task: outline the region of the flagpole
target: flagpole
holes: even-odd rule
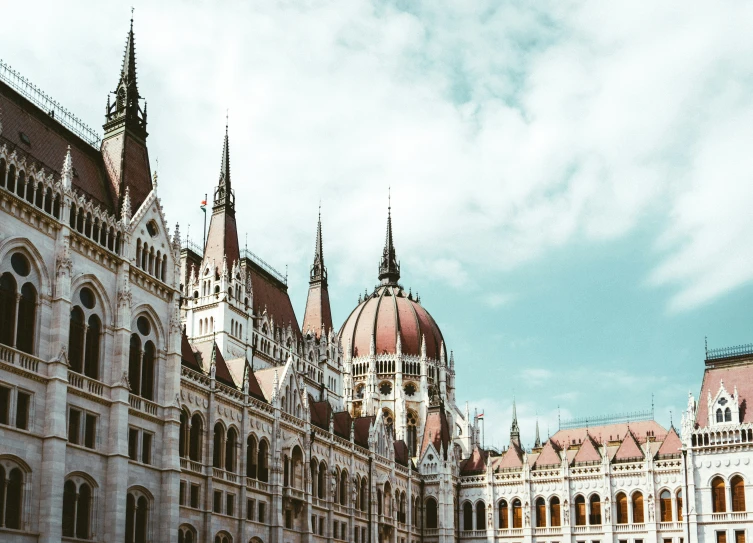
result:
[[[202,209],[204,213],[204,218],[203,237],[202,252],[206,251],[205,250],[206,238],[206,203],[202,208]],[[207,202],[208,200],[208,194],[205,193],[205,200],[203,201]]]

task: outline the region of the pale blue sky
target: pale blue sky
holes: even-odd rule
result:
[[[149,145],[153,164],[160,159],[160,189],[168,219],[200,240],[200,199],[217,181],[226,108],[230,110],[232,176],[240,207],[239,230],[249,233],[249,247],[282,270],[288,265],[292,299],[302,319],[318,202],[323,204],[325,247],[335,319],[342,322],[365,287],[373,287],[384,235],[387,187],[392,186],[395,239],[406,285],[419,292],[457,358],[458,398],[486,409],[488,442],[506,444],[512,395],[516,395],[524,441],[531,442],[537,412],[543,432],[556,430],[558,407],[563,418],[650,408],[653,393],[660,423],[685,405],[687,390],[699,391],[706,334],[712,347],[753,341],[750,316],[753,269],[753,61],[753,7],[750,3],[557,1],[491,2],[371,2],[310,0],[306,2],[165,2],[136,6],[135,24],[140,90],[149,102]],[[0,45],[1,57],[95,128],[101,127],[106,95],[117,82],[131,2],[86,2],[8,5]]]

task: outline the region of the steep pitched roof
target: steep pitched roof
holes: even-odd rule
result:
[[[402,440],[394,441],[393,446],[395,454],[395,461],[400,464],[407,467],[409,465],[410,459],[409,450],[407,444]]]
[[[674,427],[671,427],[666,437],[659,448],[657,453],[657,457],[663,457],[676,455],[681,453],[682,443]]]
[[[304,333],[312,332],[318,340],[321,336],[323,327],[325,334],[333,329],[330,302],[328,293],[327,272],[323,258],[323,249],[321,217],[320,211],[317,229],[314,260],[310,272],[309,291],[304,316],[302,329]]]
[[[435,449],[447,459],[450,441],[450,435],[449,426],[443,406],[435,406],[429,408],[424,429],[420,456],[422,457],[430,442],[434,445]]]
[[[376,417],[372,416],[366,417],[359,417],[354,420],[354,440],[357,445],[367,449],[369,448],[369,433],[371,425],[374,423]]]
[[[551,437],[559,443],[566,447],[573,443],[580,443],[587,439],[587,435],[593,437],[597,442],[602,443],[619,440],[629,429],[639,438],[644,439],[647,435],[660,436],[664,435],[666,431],[658,422],[651,420],[626,423],[621,423],[559,430]]]
[[[550,438],[544,445],[541,452],[535,462],[534,467],[539,468],[545,466],[559,465],[562,460],[559,454],[562,449],[557,442]]]
[[[329,431],[329,423],[330,415],[332,412],[332,408],[329,401],[325,401],[313,402],[309,401],[309,406],[311,419],[311,423],[320,428],[326,431]]]
[[[271,402],[274,392],[274,377],[275,371],[278,371],[278,378],[280,374],[279,368],[271,367],[255,371],[254,374],[256,380],[263,395],[267,402]]]
[[[230,387],[237,388],[237,386],[232,377],[231,373],[221,352],[216,343],[214,343],[212,355],[215,361],[215,376],[216,380]]]
[[[334,434],[344,439],[349,440],[350,436],[351,424],[353,419],[348,411],[335,412],[333,416]]]
[[[461,475],[469,475],[482,472],[486,470],[485,454],[480,450],[478,446],[475,446],[470,457],[463,461],[460,467],[460,471]]]
[[[614,456],[613,460],[618,461],[624,461],[644,458],[644,454],[641,448],[632,432],[628,430]]]
[[[496,462],[495,469],[503,469],[518,468],[523,466],[523,452],[519,445],[514,442],[511,442],[509,447],[502,457]]]
[[[274,318],[275,326],[286,327],[290,324],[295,338],[302,338],[298,322],[286,286],[271,275],[254,262],[248,259],[244,259],[250,273],[253,293],[253,311],[255,315],[262,315],[266,309],[269,318]]]
[[[598,450],[598,446],[590,435],[588,433],[586,438],[573,458],[574,463],[598,462],[601,461],[601,456]]]
[[[731,393],[737,388],[740,409],[741,423],[748,423],[753,422],[753,409],[747,409],[753,402],[753,359],[744,359],[733,364],[724,365],[720,364],[706,368],[703,379],[700,395],[698,399],[698,409],[696,417],[696,426],[702,429],[708,425],[708,396],[714,399],[719,391],[722,380],[727,391]]]
[[[203,370],[195,352],[194,351],[190,343],[185,330],[183,330],[181,338],[181,361],[182,365],[199,372],[203,373]]]

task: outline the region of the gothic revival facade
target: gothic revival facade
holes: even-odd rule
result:
[[[441,543],[460,541],[527,543],[742,543],[750,538],[753,423],[753,349],[708,352],[699,401],[691,396],[679,431],[645,420],[563,429],[526,451],[514,414],[509,446],[503,451],[481,449],[478,420],[455,402],[455,356],[421,298],[402,287],[390,212],[376,288],[363,293],[342,326],[336,327],[331,316],[321,217],[317,225],[307,304],[300,326],[289,298],[287,280],[256,255],[239,247],[228,132],[226,128],[218,182],[214,188],[210,228],[203,248],[181,239],[177,224],[171,233],[160,204],[158,178],[150,169],[146,107],[138,87],[132,22],[117,86],[107,103],[103,138],[93,137],[68,115],[55,114],[58,106],[0,64],[0,541],[15,542],[98,541],[102,542]]]

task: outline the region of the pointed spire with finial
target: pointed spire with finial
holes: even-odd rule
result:
[[[130,195],[128,186],[126,188],[121,211],[121,221],[125,227],[128,227],[132,216]]]
[[[333,328],[327,281],[327,271],[323,259],[323,246],[321,212],[321,204],[320,202],[316,236],[314,260],[310,270],[309,291],[304,315],[303,330],[312,330],[317,340],[329,333]]]
[[[379,270],[379,280],[384,284],[393,284],[397,283],[400,277],[400,266],[396,258],[396,254],[393,239],[391,217],[391,193],[388,197],[388,216],[386,237],[385,241],[385,245]]]
[[[520,431],[517,418],[516,402],[514,397],[513,402],[512,421],[510,435],[510,440],[519,446],[520,444]]]
[[[226,113],[226,128],[223,147],[222,161],[219,181],[219,185],[223,185],[230,189],[230,170],[229,147],[229,118]]]
[[[314,260],[310,272],[310,282],[326,282],[327,278],[327,271],[323,261],[323,246],[322,233],[321,210],[321,204],[320,202],[316,236]]]
[[[540,436],[539,425],[538,416],[536,420],[535,433],[535,442],[534,447],[539,448],[542,446]]]
[[[72,165],[71,150],[70,145],[68,145],[61,173],[61,181],[64,189],[69,190],[72,188],[73,169]]]

